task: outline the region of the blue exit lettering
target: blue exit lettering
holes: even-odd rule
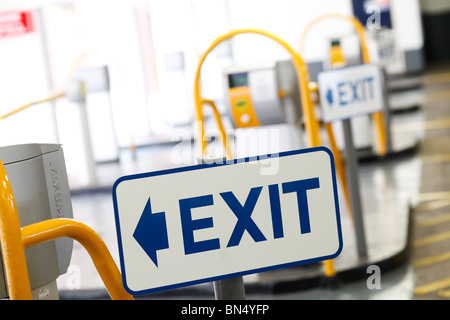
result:
[[[378,52],[381,59],[387,59],[395,56],[395,44],[393,43],[389,43],[383,47],[379,48]]]
[[[371,100],[375,98],[374,93],[374,77],[367,77],[354,81],[347,81],[338,83],[337,88],[338,89],[339,105],[343,107],[350,105],[356,102],[362,102],[366,101],[370,99]]]
[[[220,242],[218,238],[199,241],[195,241],[194,234],[195,231],[214,227],[213,217],[197,219],[193,219],[192,214],[192,210],[197,208],[204,207],[213,206],[215,200],[212,194],[191,198],[183,199],[179,200],[180,213],[185,254],[192,254],[207,251],[220,249]],[[220,197],[216,201],[223,200],[237,220],[226,247],[231,247],[238,246],[245,232],[256,242],[266,241],[267,238],[252,218],[253,213],[264,186],[255,187],[250,190],[244,203],[241,203],[236,197],[232,191],[220,193]],[[320,188],[319,178],[308,179],[282,183],[281,190],[283,194],[295,194],[297,199],[298,211],[300,222],[299,234],[306,234],[311,232],[307,195],[308,190]],[[284,238],[284,233],[281,208],[280,189],[278,184],[268,186],[270,209],[273,233],[273,239]]]

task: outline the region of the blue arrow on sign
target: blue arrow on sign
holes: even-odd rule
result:
[[[156,213],[152,213],[150,198],[149,198],[143,211],[133,235],[135,239],[158,268],[157,253],[158,250],[169,249],[165,212]]]
[[[334,102],[332,89],[328,89],[327,94],[326,96],[328,101],[329,105],[333,105],[333,101]]]

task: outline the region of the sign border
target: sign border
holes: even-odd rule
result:
[[[340,216],[338,192],[336,178],[336,174],[334,157],[331,151],[324,146],[309,148],[270,154],[229,160],[217,163],[201,164],[136,174],[128,175],[118,178],[113,186],[112,193],[117,237],[122,280],[125,290],[132,295],[140,295],[168,290],[178,288],[204,283],[257,273],[317,262],[334,259],[339,256],[343,248],[343,242],[341,221]],[[331,255],[270,266],[237,272],[224,275],[211,277],[148,289],[135,291],[128,287],[126,279],[126,273],[120,227],[120,221],[118,211],[116,189],[121,182],[157,176],[205,169],[236,164],[254,162],[252,161],[266,160],[270,158],[278,158],[295,155],[317,152],[321,151],[325,152],[329,155],[330,160],[336,217],[339,245],[337,252]]]

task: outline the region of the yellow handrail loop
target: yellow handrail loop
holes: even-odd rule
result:
[[[20,227],[20,223],[15,200],[9,180],[2,162],[0,160],[0,241],[4,265],[4,271],[10,298],[15,299],[31,300],[32,297],[24,249]]]
[[[366,38],[364,27],[360,21],[354,17],[342,14],[330,13],[332,14],[326,14],[318,17],[309,23],[302,34],[300,41],[300,53],[303,53],[305,41],[308,34],[311,29],[319,23],[325,20],[332,19],[337,19],[347,21],[351,23],[356,31],[360,39],[361,45],[361,51],[363,63],[370,63],[371,61]],[[387,130],[385,117],[383,112],[378,112],[371,115],[376,126],[378,135],[378,153],[381,157],[387,154]]]
[[[21,228],[15,200],[8,176],[1,160],[0,161],[0,241],[7,285],[10,299],[32,300],[30,284],[24,248],[61,237],[70,237],[81,243],[89,253],[112,299],[134,299],[131,295],[126,292],[122,284],[122,277],[109,251],[101,238],[90,228],[80,222],[70,219],[51,219],[26,226]]]
[[[71,219],[62,219],[51,219],[26,226],[22,228],[22,234],[24,246],[27,247],[62,237],[68,237],[78,241],[88,252],[112,299],[129,300],[134,298],[126,292],[122,284],[122,278],[120,273],[104,242],[96,232],[89,227],[82,223]]]
[[[195,76],[194,89],[194,94],[196,117],[196,121],[198,121],[197,145],[201,147],[201,154],[205,156],[206,148],[206,142],[204,138],[204,119],[202,109],[203,99],[202,101],[199,83],[201,72],[201,68],[208,54],[220,43],[239,34],[247,33],[263,35],[276,41],[282,46],[291,54],[293,64],[299,80],[299,86],[301,94],[301,99],[303,111],[305,118],[305,127],[308,134],[310,147],[316,147],[322,144],[319,133],[319,125],[317,119],[314,115],[313,106],[307,86],[309,81],[307,67],[300,56],[283,40],[277,36],[264,30],[249,28],[244,29],[239,29],[231,31],[215,39],[202,56],[200,57]]]
[[[204,138],[204,119],[202,109],[202,103],[204,102],[201,97],[199,82],[200,80],[201,68],[208,54],[220,43],[236,35],[246,33],[257,34],[265,36],[272,39],[277,42],[287,50],[291,55],[293,64],[297,75],[301,98],[302,111],[305,118],[305,128],[308,135],[309,147],[317,147],[322,145],[319,131],[320,129],[318,121],[314,114],[313,104],[308,86],[309,80],[309,74],[307,66],[299,54],[294,51],[286,42],[277,36],[264,30],[248,28],[231,31],[217,38],[210,46],[200,58],[195,76],[194,91],[195,107],[198,132],[197,139],[197,145],[200,146],[202,155],[206,155],[206,141]],[[324,272],[327,277],[332,277],[336,275],[332,259],[324,262]]]

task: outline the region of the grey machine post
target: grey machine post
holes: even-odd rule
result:
[[[60,144],[24,144],[2,147],[0,149],[0,156],[11,184],[17,208],[21,226],[25,226],[42,221],[57,218],[73,218],[72,208],[69,187],[63,152]],[[25,249],[26,258],[31,290],[33,299],[59,299],[56,280],[61,275],[67,272],[70,263],[73,247],[73,240],[69,238],[61,238],[37,245]],[[5,278],[3,260],[0,258],[0,298],[9,297]]]
[[[359,178],[359,168],[357,152],[354,145],[351,122],[350,118],[342,121],[345,141],[346,162],[346,166],[350,192],[350,200],[353,214],[355,233],[357,241],[357,248],[358,254],[361,259],[367,259],[367,249],[365,233],[364,229],[363,212],[361,200]]]

